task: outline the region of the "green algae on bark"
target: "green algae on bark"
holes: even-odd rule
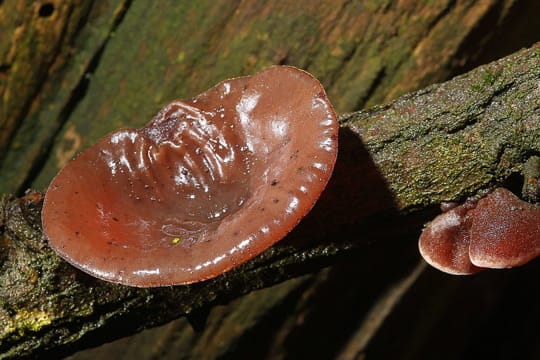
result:
[[[520,171],[522,165],[530,155],[540,153],[540,60],[537,54],[538,45],[479,68],[440,85],[434,85],[415,93],[409,94],[391,103],[375,109],[343,116],[341,120],[344,126],[359,134],[394,196],[399,209],[408,210],[423,208],[445,201],[459,200],[482,189],[502,183],[512,174]]]

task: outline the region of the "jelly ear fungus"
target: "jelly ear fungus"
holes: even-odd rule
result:
[[[470,212],[476,205],[476,201],[470,200],[463,204],[450,209],[435,218],[423,231],[419,240],[419,250],[422,257],[432,266],[446,273],[457,275],[472,274],[482,270],[476,267],[471,261],[469,255],[471,219]]]
[[[469,274],[478,272],[486,268],[508,268],[522,265],[526,263],[540,255],[540,206],[523,201],[508,190],[503,188],[497,188],[486,196],[477,201],[469,201],[438,216],[425,228],[420,237],[419,244],[420,253],[429,264],[442,271],[452,274]]]
[[[62,169],[52,182],[46,194],[42,216],[43,228],[51,247],[71,264],[98,278],[127,285],[143,287],[193,283],[214,277],[250,259],[284,237],[312,207],[327,183],[336,161],[338,127],[335,113],[321,84],[307,72],[289,66],[275,66],[251,76],[227,80],[188,101],[175,101],[164,107],[144,128],[118,130],[107,135]]]

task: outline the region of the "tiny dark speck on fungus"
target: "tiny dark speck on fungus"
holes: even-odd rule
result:
[[[307,72],[288,66],[274,66],[253,75],[224,81],[192,99],[186,101],[176,100],[166,106],[143,128],[118,130],[107,135],[63,168],[53,180],[45,196],[42,216],[43,228],[50,245],[59,255],[78,268],[96,277],[109,281],[139,287],[162,286],[198,282],[217,276],[260,253],[281,239],[310,211],[331,176],[336,158],[338,125],[335,113],[320,83]],[[298,173],[298,163],[302,164],[303,171]],[[285,186],[277,186],[279,178]],[[75,233],[77,238],[68,238]]]

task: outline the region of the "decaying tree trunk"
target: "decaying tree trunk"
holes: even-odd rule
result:
[[[540,44],[446,82],[404,96],[386,106],[341,116],[340,153],[336,171],[327,190],[314,210],[285,241],[252,261],[216,279],[193,285],[151,289],[139,289],[116,285],[91,278],[62,261],[47,247],[40,230],[41,193],[30,193],[19,199],[3,196],[1,209],[3,247],[0,283],[0,318],[2,322],[1,349],[5,358],[70,348],[93,332],[123,335],[232,299],[250,291],[276,283],[334,262],[339,255],[351,255],[367,247],[366,242],[388,239],[419,227],[419,221],[409,212],[428,208],[445,200],[458,200],[479,190],[503,183],[519,171],[529,156],[540,153]],[[120,329],[127,322],[134,327]]]
[[[489,47],[492,59],[535,40],[535,22],[527,20],[540,7],[533,0],[416,2],[412,1],[344,1],[312,2],[233,1],[163,2],[153,7],[142,1],[26,1],[0,0],[0,38],[0,193],[14,193],[0,199],[0,229],[2,242],[0,277],[0,358],[65,354],[188,314],[199,335],[184,323],[169,328],[172,334],[148,346],[149,351],[181,351],[184,358],[254,355],[253,349],[269,357],[304,356],[353,358],[367,354],[380,358],[431,358],[450,342],[455,344],[447,357],[463,352],[475,331],[487,339],[501,320],[496,306],[512,306],[502,294],[518,290],[539,271],[534,266],[515,272],[455,280],[417,266],[415,240],[423,223],[433,216],[440,201],[461,199],[479,190],[502,184],[519,192],[521,165],[539,150],[539,50],[538,45],[441,85],[432,86],[382,106],[341,116],[340,153],[333,181],[313,211],[285,240],[253,261],[217,279],[190,286],[147,290],[122,287],[99,281],[73,269],[50,251],[40,232],[40,192],[22,195],[28,187],[44,189],[56,171],[81,149],[109,131],[120,126],[141,126],[170,99],[190,97],[224,78],[251,73],[272,63],[292,64],[310,71],[322,81],[339,113],[376,105],[484,62]],[[534,304],[536,291],[515,301]],[[504,351],[501,346],[491,354],[517,356],[515,352]],[[315,276],[299,276],[333,264]],[[497,338],[499,344],[509,343],[513,337]],[[215,306],[237,298],[229,307]],[[534,310],[521,317],[535,319]],[[533,358],[534,349],[520,352]],[[140,345],[132,353],[142,356]],[[460,293],[476,297],[463,300]],[[311,316],[319,310],[327,316]],[[238,296],[264,287],[245,297]]]

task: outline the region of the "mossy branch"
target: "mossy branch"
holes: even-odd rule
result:
[[[54,254],[42,237],[40,216],[42,193],[30,192],[20,199],[5,195],[0,198],[0,232],[2,244],[0,256],[0,358],[37,357],[46,353],[64,354],[83,344],[96,343],[169,321],[182,315],[199,313],[204,309],[259,288],[265,287],[336,262],[340,256],[356,256],[373,253],[375,244],[391,245],[384,240],[417,233],[433,207],[442,201],[459,200],[480,190],[497,185],[504,185],[515,190],[521,187],[519,174],[523,165],[530,156],[540,154],[540,44],[532,47],[448,81],[402,97],[389,104],[369,110],[341,116],[340,152],[334,175],[327,189],[315,208],[287,238],[255,259],[213,280],[186,286],[144,289],[116,285],[95,279],[73,268]]]

